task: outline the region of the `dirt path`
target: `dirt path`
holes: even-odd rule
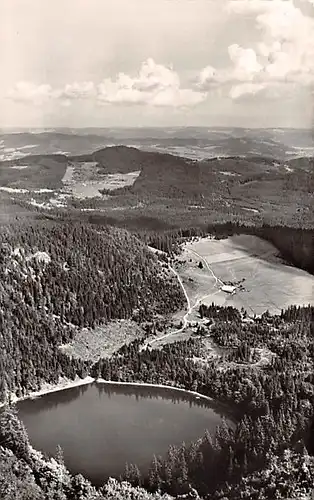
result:
[[[204,257],[192,249],[186,248],[186,251],[190,252],[197,256],[199,258],[204,262],[207,269],[215,280],[215,285],[216,285],[219,283],[221,285],[225,284],[220,279],[215,275],[213,271],[210,267],[205,257]]]
[[[177,336],[181,339],[186,337],[179,335],[187,330],[186,335],[189,333],[189,322],[193,321],[193,324],[200,326],[208,322],[208,318],[202,318],[196,316],[196,311],[201,303],[220,293],[223,282],[216,274],[205,257],[187,245],[184,249],[187,255],[194,256],[193,262],[195,266],[195,256],[203,265],[204,274],[212,280],[208,282],[208,287],[205,295],[199,297],[199,291],[188,293],[189,287],[183,283],[183,278],[175,268],[168,262],[168,268],[176,277],[183,291],[186,301],[186,306],[182,320],[182,326],[176,330],[172,329],[167,333],[160,337],[156,337],[145,342],[144,350],[149,346],[156,345],[160,340],[160,345],[169,340],[175,341]],[[254,264],[249,266],[249,276],[251,281],[258,277],[259,272],[259,268],[258,264],[261,259],[267,259],[273,255],[273,251],[268,250],[257,256],[253,254],[239,258],[249,260]],[[243,367],[252,367],[261,368],[270,363],[273,354],[258,348],[260,359],[254,363],[248,365],[243,362]],[[233,279],[236,283],[237,277],[231,262],[226,262],[225,266],[232,276]],[[252,313],[252,317],[254,317],[254,311],[250,305],[246,300],[242,300],[244,306],[247,310],[251,309]],[[211,350],[214,355],[221,356],[213,344]],[[215,321],[211,326],[210,329],[215,325]],[[237,362],[235,366],[240,366]]]
[[[168,265],[170,270],[174,273],[178,280],[185,296],[187,303],[187,311],[182,319],[183,323],[182,327],[174,331],[170,331],[170,332],[160,337],[154,339],[147,343],[151,345],[157,342],[181,333],[185,330],[188,325],[189,321],[188,319],[193,310],[206,298],[209,296],[213,296],[219,292],[219,289],[214,293],[210,293],[203,296],[197,299],[193,305],[192,305],[186,289],[180,276],[176,270],[169,264]],[[215,276],[213,272],[208,265],[207,261],[203,257],[199,256],[204,261],[207,268],[213,276],[215,280],[215,286],[217,285],[218,281],[222,283],[220,279]],[[208,320],[205,318],[197,322],[201,324]],[[197,253],[191,250],[189,250],[197,255]]]
[[[174,268],[169,264],[168,265],[169,269],[175,274],[179,282],[185,296],[187,303],[187,311],[183,318],[183,326],[179,329],[175,331],[172,331],[162,336],[152,340],[148,343],[151,345],[156,342],[164,339],[176,334],[181,333],[184,331],[188,324],[188,317],[192,311],[195,306],[196,305],[192,306],[191,305],[190,299],[185,288],[182,280],[180,276]]]

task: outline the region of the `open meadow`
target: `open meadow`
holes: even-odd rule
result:
[[[241,235],[222,240],[216,240],[212,238],[205,238],[185,244],[183,251],[177,260],[176,269],[182,281],[192,303],[198,302],[209,305],[213,302],[218,305],[233,306],[240,309],[243,307],[250,314],[260,315],[267,310],[272,313],[277,313],[292,304],[305,305],[314,303],[314,277],[304,271],[290,266],[283,262],[278,255],[278,251],[270,244],[254,236]],[[235,288],[233,293],[229,293],[222,290],[225,285]]]

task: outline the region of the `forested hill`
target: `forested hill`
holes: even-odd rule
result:
[[[138,239],[123,230],[106,227],[100,231],[83,224],[55,223],[48,221],[39,221],[36,223],[2,227],[0,239],[0,400],[10,391],[19,394],[38,389],[42,381],[57,382],[60,375],[74,378],[75,374],[84,375],[84,363],[70,360],[60,352],[58,346],[69,341],[73,334],[74,327],[92,327],[107,320],[119,318],[132,318],[139,322],[150,318],[156,313],[165,314],[174,310],[185,302],[180,286],[174,276],[169,273]]]
[[[175,165],[186,165],[194,163],[191,160],[181,157],[165,153],[144,151],[134,147],[122,146],[121,145],[108,147],[98,150],[90,154],[68,157],[69,161],[74,162],[97,162],[99,167],[105,172],[109,174],[120,173],[128,173],[134,171],[143,169],[152,171],[158,167],[160,163],[168,163],[168,167]]]
[[[235,156],[210,158],[199,161],[160,152],[150,152],[124,146],[115,146],[101,149],[92,153],[79,156],[53,155],[30,155],[23,158],[0,162],[0,188],[5,190],[19,203],[37,210],[50,203],[49,210],[58,206],[50,202],[51,194],[42,190],[61,191],[66,208],[76,212],[80,209],[97,210],[117,221],[133,218],[136,226],[143,225],[143,216],[169,226],[182,227],[182,222],[189,224],[196,220],[216,223],[230,221],[239,221],[248,225],[259,226],[264,223],[296,227],[313,228],[313,193],[314,181],[313,158],[291,160],[286,162],[265,156]],[[79,196],[72,188],[81,182],[93,184],[95,180],[101,182],[96,197]],[[133,184],[127,180],[123,176],[137,171]],[[67,171],[70,177],[64,180]],[[113,175],[117,175],[113,184]],[[3,194],[1,190],[0,203]]]

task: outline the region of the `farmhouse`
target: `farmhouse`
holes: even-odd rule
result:
[[[223,285],[221,288],[222,291],[227,293],[231,294],[235,293],[236,288],[235,286],[227,285]]]

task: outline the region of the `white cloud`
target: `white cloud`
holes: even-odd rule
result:
[[[260,83],[255,85],[252,83],[263,70],[263,66],[258,62],[256,53],[253,49],[240,47],[238,44],[233,44],[228,47],[228,52],[231,65],[229,67],[217,70],[211,66],[205,67],[200,73],[196,84],[197,88],[208,91],[218,88],[227,88],[233,85],[236,86],[234,92],[231,87],[229,95],[232,99],[238,98],[246,93],[243,89],[247,89],[247,93],[256,93],[264,87],[264,85]],[[240,88],[240,84],[244,83]]]
[[[39,105],[45,104],[49,100],[56,99],[60,99],[65,106],[72,100],[89,98],[96,95],[95,87],[93,82],[75,82],[71,84],[67,84],[62,88],[53,89],[51,85],[47,84],[39,84],[37,85],[31,82],[25,82],[17,82],[13,88],[8,91],[7,96],[10,99],[17,102],[21,102]]]
[[[228,51],[230,59],[233,65],[232,79],[242,81],[252,81],[257,74],[262,71],[263,67],[258,61],[256,52],[251,48],[245,48],[241,47],[237,44],[233,44],[228,47]]]
[[[261,91],[265,89],[265,88],[264,84],[260,84],[256,83],[246,82],[247,83],[243,83],[236,85],[232,86],[232,87],[229,94],[230,97],[235,100],[241,98],[242,96],[255,95]]]
[[[204,89],[213,87],[218,84],[230,87],[229,96],[234,99],[258,93],[267,90],[269,95],[274,95],[274,87],[281,83],[283,89],[292,88],[292,84],[311,90],[314,86],[314,20],[296,6],[293,0],[230,0],[226,7],[228,13],[235,16],[235,23],[238,16],[249,16],[260,34],[260,41],[251,47],[242,47],[236,43],[229,46],[228,51],[230,62],[230,66],[216,71],[212,66],[205,67],[200,73],[198,80],[198,86]],[[308,2],[314,4],[314,0],[302,0]]]
[[[64,89],[59,93],[59,97],[61,97],[67,100],[76,99],[83,99],[92,97],[96,94],[95,86],[93,82],[73,82],[75,83],[65,85]]]
[[[275,13],[279,16],[283,13],[291,12],[295,8],[293,0],[229,0],[226,6],[226,12],[233,13],[238,15],[263,14],[266,12]]]
[[[19,102],[30,103],[37,105],[42,105],[50,99],[55,97],[55,93],[50,85],[46,84],[37,85],[33,83],[27,82],[22,81],[15,84],[13,88],[9,90],[8,94],[8,98],[15,101]]]
[[[255,8],[257,15],[255,21],[262,35],[262,41],[257,49],[260,56],[267,56],[267,60],[264,64],[264,80],[277,81],[292,81],[307,86],[314,82],[314,18],[308,16],[299,8],[295,4],[293,0],[231,0],[230,5],[237,10],[241,4],[243,9],[249,11]]]
[[[102,104],[146,105],[177,108],[195,106],[206,98],[207,93],[189,88],[182,88],[179,76],[173,69],[157,63],[150,58],[143,63],[137,76],[132,77],[124,73],[119,73],[116,79],[107,78],[97,85],[92,82],[76,82],[66,85],[62,88],[53,89],[50,85],[45,84],[37,85],[26,82],[17,83],[14,88],[9,91],[8,96],[11,100],[36,104],[44,104],[47,100],[52,99],[60,101],[62,106],[69,107],[74,100],[90,99]]]
[[[0,50],[1,69],[0,92],[1,126],[21,125],[38,127],[73,126],[133,125],[144,124],[173,125],[233,123],[238,124],[299,124],[310,123],[312,98],[308,90],[311,85],[314,56],[311,52],[313,33],[314,0],[222,0],[107,0],[67,0],[61,10],[55,2],[13,0],[1,0],[0,33],[0,47],[9,47],[9,50]],[[154,62],[150,68],[151,76],[142,71],[141,65],[149,56]],[[279,95],[279,99],[268,102],[270,96]],[[174,68],[164,66],[167,61],[173,62]],[[236,99],[240,102],[234,108],[232,99]],[[184,106],[190,106],[189,114],[185,112]],[[247,106],[245,101],[247,95],[251,101]]]
[[[213,66],[209,65],[202,69],[195,81],[195,86],[198,90],[203,91],[207,91],[218,87],[222,85],[228,81],[228,78],[224,72],[225,71],[217,71]]]
[[[189,88],[182,88],[179,76],[173,69],[156,63],[151,57],[143,63],[137,76],[132,77],[121,72],[115,80],[109,79],[105,79],[98,87],[98,100],[105,104],[131,104],[173,107],[186,107],[193,106],[201,102],[206,98],[206,94]]]

